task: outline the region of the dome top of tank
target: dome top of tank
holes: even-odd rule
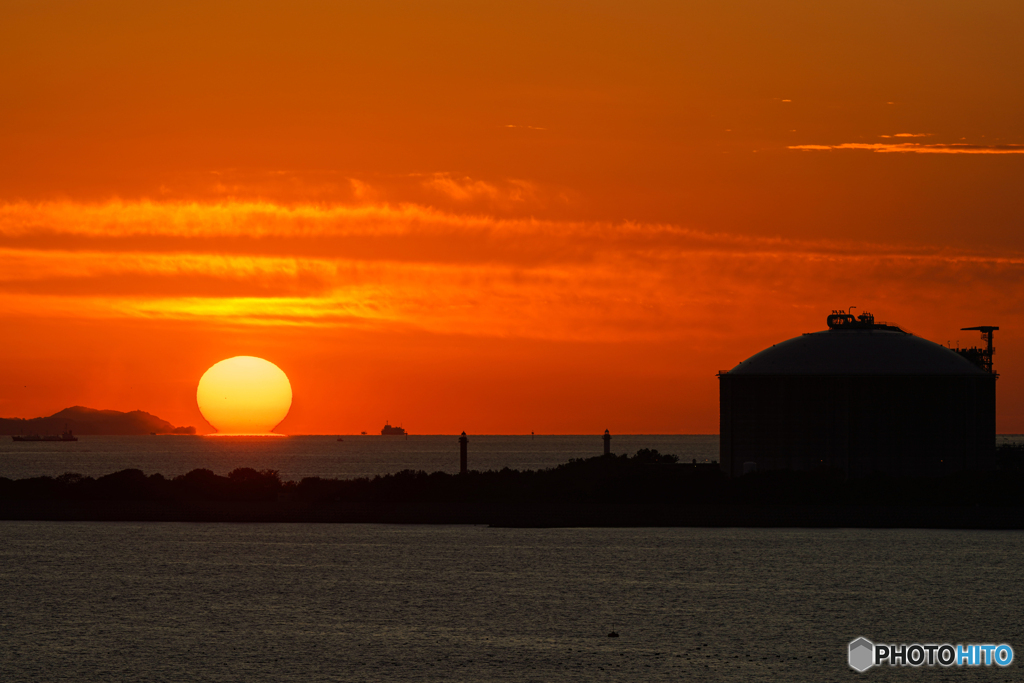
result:
[[[774,345],[741,362],[727,373],[731,375],[988,375],[985,370],[953,350],[911,334],[893,325],[875,322],[871,314],[862,314],[858,319],[841,312],[829,316],[829,330],[805,334]]]

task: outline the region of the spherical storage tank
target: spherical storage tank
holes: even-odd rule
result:
[[[991,372],[991,330],[997,328],[976,328],[988,333],[989,349],[953,350],[905,332],[892,324],[876,323],[870,313],[854,317],[841,311],[828,316],[829,330],[804,334],[761,351],[728,371],[720,373],[720,463],[730,477],[761,470],[839,468],[851,476],[867,476],[876,471],[904,475],[938,475],[973,469],[992,469],[995,465],[995,386],[997,375]]]

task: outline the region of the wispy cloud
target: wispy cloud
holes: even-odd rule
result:
[[[434,333],[563,340],[681,339],[700,329],[702,335],[737,334],[721,321],[761,315],[765,306],[799,301],[828,310],[856,295],[862,300],[883,300],[890,291],[915,292],[967,310],[984,296],[1024,309],[1024,254],[991,254],[924,246],[779,239],[704,232],[667,224],[511,220],[441,212],[420,206],[285,206],[266,203],[111,202],[100,204],[55,202],[0,204],[0,315],[25,318],[54,316],[205,321],[215,324],[416,329]]]
[[[805,151],[860,150],[883,153],[953,154],[1024,154],[1024,144],[981,145],[962,143],[940,144],[905,143],[844,143],[836,145],[821,145],[813,144],[789,146],[789,149]],[[897,134],[896,137],[920,137],[914,134]]]
[[[881,135],[878,137],[885,138],[908,138],[927,137],[931,137],[933,134],[923,133],[898,133],[893,135]]]
[[[516,179],[509,179],[500,185],[464,176],[459,177],[449,173],[433,173],[422,182],[423,187],[440,193],[455,201],[464,203],[485,200],[498,204],[526,202],[537,198],[537,187],[528,181]]]
[[[496,186],[480,180],[476,180],[466,177],[458,178],[446,173],[436,173],[423,182],[424,187],[435,190],[457,201],[469,201],[480,198],[495,199],[500,196],[500,191]]]

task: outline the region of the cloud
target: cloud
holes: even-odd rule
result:
[[[480,180],[474,180],[468,177],[456,178],[447,173],[436,173],[423,182],[424,187],[435,190],[457,201],[463,202],[481,198],[490,199],[498,199],[501,193],[497,187],[493,185]]]
[[[0,249],[0,259],[6,266],[0,273],[0,291],[9,294],[53,294],[74,298],[98,295],[136,297],[140,296],[187,295],[212,297],[231,296],[262,296],[317,295],[327,291],[338,275],[335,262],[323,260],[220,255],[216,254],[158,254],[118,253],[114,259],[109,252],[82,252]]]
[[[622,261],[669,262],[683,254],[789,254],[821,257],[871,255],[935,258],[947,253],[940,248],[833,240],[799,240],[714,233],[663,223],[540,220],[532,218],[497,218],[485,215],[445,212],[417,205],[284,205],[265,202],[194,202],[113,201],[101,203],[52,202],[0,204],[0,244],[7,274],[50,272],[37,264],[48,253],[69,255],[51,263],[58,272],[72,272],[87,265],[117,270],[138,264],[142,270],[166,272],[170,269],[215,268],[222,272],[260,272],[293,270],[308,264],[348,262],[503,267],[528,269],[559,266],[585,266]],[[508,192],[531,192],[530,185],[509,183]],[[21,268],[18,254],[35,259],[32,266]]]
[[[499,185],[467,177],[457,177],[449,173],[434,173],[422,181],[422,186],[430,190],[437,192],[458,203],[469,203],[483,201],[492,205],[498,206],[537,201],[539,194],[537,186],[529,181],[510,178]]]
[[[813,144],[788,146],[789,149],[805,151],[852,150],[863,150],[884,153],[952,154],[1024,154],[1024,144],[984,145],[976,145],[963,143],[941,144],[899,143],[844,143],[837,145],[819,145]],[[899,134],[895,137],[921,136],[909,134]]]
[[[887,139],[892,137],[901,138],[929,137],[933,134],[920,133],[900,133],[893,135],[881,135],[878,137]]]
[[[999,301],[1000,306],[1024,308],[1024,254],[974,252],[929,246],[767,238],[704,232],[670,224],[516,220],[443,212],[415,205],[387,206],[282,205],[244,202],[199,203],[117,202],[94,204],[67,202],[0,204],[0,316],[24,319],[70,318],[203,321],[215,325],[422,330],[439,334],[593,342],[623,340],[677,340],[751,334],[729,322],[765,317],[766,308],[799,304],[827,310],[856,301],[883,301],[895,290],[911,301],[936,298],[936,305],[971,311],[979,300]]]
[[[380,194],[374,187],[363,181],[353,178],[348,178],[349,183],[352,191],[353,197],[360,202],[371,202],[377,200]]]

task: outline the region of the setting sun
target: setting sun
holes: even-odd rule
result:
[[[0,319],[8,321],[0,346],[0,417],[32,418],[76,405],[148,413],[211,433],[195,402],[196,380],[216,361],[243,353],[275,361],[301,393],[275,430],[289,434],[358,433],[399,414],[418,433],[718,433],[719,371],[796,332],[822,330],[825,310],[852,305],[880,313],[924,338],[955,346],[977,336],[950,332],[982,323],[1024,330],[1024,96],[1023,3],[746,1],[605,3],[357,2],[65,2],[0,2]],[[1000,338],[998,432],[1024,433],[1024,334]]]
[[[197,390],[197,400],[199,408],[206,420],[223,435],[266,435],[284,419],[288,412],[292,401],[291,385],[285,373],[273,363],[260,358],[249,356],[238,356],[218,362],[207,370],[200,380]]]

